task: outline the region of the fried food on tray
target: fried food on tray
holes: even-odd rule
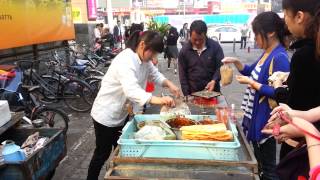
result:
[[[209,118],[204,118],[204,119],[200,121],[199,120],[197,124],[204,125],[214,124],[218,121],[217,120],[215,121]]]
[[[181,115],[180,116],[176,116],[175,118],[167,120],[166,123],[167,123],[171,126],[169,127],[176,128],[181,128],[183,126],[187,126],[194,125],[197,123],[194,120],[187,118]]]
[[[182,134],[182,139],[185,140],[197,140],[216,141],[229,141],[233,140],[233,136],[231,131],[227,130],[227,129],[226,125],[222,123],[217,123],[219,124],[205,125],[199,125],[185,126],[180,128],[180,130]]]

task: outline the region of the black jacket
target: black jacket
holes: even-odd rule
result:
[[[177,45],[177,41],[179,37],[178,33],[176,32],[171,32],[173,33],[169,33],[167,36],[167,39],[166,44],[169,46],[173,46]]]
[[[179,76],[182,90],[184,95],[189,95],[194,92],[200,91],[205,89],[206,85],[212,80],[216,80],[214,91],[220,92],[220,87],[219,83],[220,79],[220,68],[222,64],[221,60],[225,57],[222,49],[220,45],[215,41],[211,39],[207,39],[206,44],[207,49],[199,56],[196,50],[193,50],[192,45],[190,41],[185,45],[182,48],[179,54],[178,60],[179,64]]]
[[[280,102],[286,103],[292,108],[298,110],[308,110],[315,107],[320,106],[320,80],[319,82],[320,74],[320,59],[317,61],[315,54],[315,43],[311,40],[307,39],[303,39],[296,42],[289,48],[291,48],[296,50],[291,60],[290,67],[290,74],[288,78],[288,88],[277,88],[275,92],[276,99]]]
[[[278,102],[282,102],[288,104],[292,108],[298,110],[308,110],[320,106],[320,85],[319,81],[320,73],[320,60],[317,60],[315,54],[315,43],[311,40],[307,39],[303,39],[296,42],[290,48],[297,50],[293,55],[290,65],[290,74],[288,78],[288,88],[277,88],[275,91],[275,97]],[[293,151],[293,147],[286,144],[283,144],[281,148],[280,155],[281,160],[277,169],[277,173],[280,179],[297,179],[297,176],[300,175],[308,176],[309,169],[309,165],[307,157],[307,153],[306,149],[302,150],[303,155],[297,155],[296,153],[297,149]],[[320,120],[319,122],[314,123],[317,128],[320,129]],[[291,156],[295,158],[290,159]]]

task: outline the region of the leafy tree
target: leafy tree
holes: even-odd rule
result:
[[[151,19],[147,24],[148,30],[151,30],[159,32],[163,37],[168,31],[170,27],[168,24],[163,23],[159,23],[157,22],[153,19]]]

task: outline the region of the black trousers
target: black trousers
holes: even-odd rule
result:
[[[241,48],[246,48],[247,37],[241,37],[241,47],[239,48],[243,49]]]
[[[278,178],[276,174],[276,142],[274,138],[269,138],[267,141],[262,144],[258,144],[257,142],[253,142],[254,154],[258,162],[258,167],[259,175],[261,180],[278,180]]]
[[[117,145],[117,141],[120,137],[123,126],[119,127],[108,127],[101,124],[93,120],[95,132],[96,140],[96,148],[95,148],[93,156],[90,163],[88,171],[87,180],[98,180],[101,168],[102,168],[105,162],[108,158],[109,157],[112,150],[112,146],[115,148]]]

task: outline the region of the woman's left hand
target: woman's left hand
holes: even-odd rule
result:
[[[237,75],[236,78],[237,81],[242,84],[250,84],[253,80],[247,76]]]

